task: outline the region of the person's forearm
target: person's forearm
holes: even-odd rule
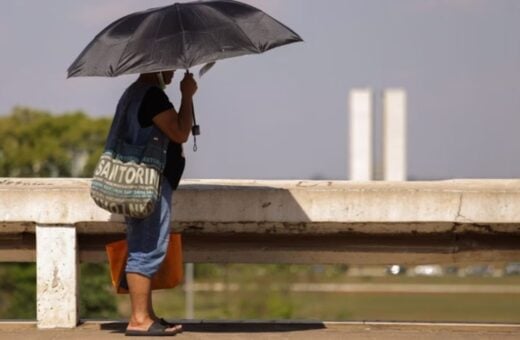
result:
[[[182,96],[180,108],[179,110],[178,121],[181,132],[185,135],[186,139],[188,138],[191,132],[193,121],[192,109],[193,109],[193,100],[191,96]]]

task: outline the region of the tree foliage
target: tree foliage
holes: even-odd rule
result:
[[[80,111],[54,115],[49,112],[22,107],[15,107],[9,115],[0,118],[0,177],[90,177],[104,146],[111,120],[107,118],[92,118]],[[0,318],[36,318],[36,266],[32,264],[5,264],[0,264]],[[106,264],[82,264],[81,269],[80,310],[82,318],[103,317],[115,317],[117,313],[116,298],[110,291],[110,282]]]
[[[3,264],[0,268],[0,318],[12,318],[33,319],[36,313],[36,265],[33,263],[17,263],[15,264]]]
[[[82,112],[72,112],[59,115],[53,115],[48,112],[21,107],[17,107],[12,110],[11,114],[5,117],[0,117],[0,177],[90,177],[103,148],[110,124],[110,119],[104,118],[90,118]]]

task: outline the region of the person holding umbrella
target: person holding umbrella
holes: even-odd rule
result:
[[[141,74],[135,83],[130,86],[121,99],[130,102],[131,107],[126,108],[127,112],[137,112],[137,120],[128,120],[130,125],[134,122],[139,125],[137,129],[146,129],[153,125],[168,137],[169,141],[161,188],[161,197],[152,214],[144,219],[126,217],[127,227],[128,255],[126,267],[126,284],[129,291],[131,306],[131,316],[125,334],[130,336],[149,335],[173,335],[183,330],[180,325],[173,325],[156,316],[152,304],[151,278],[158,270],[166,254],[170,230],[172,192],[177,188],[184,169],[185,161],[181,145],[186,142],[192,130],[192,103],[193,97],[197,90],[197,84],[191,73],[186,72],[184,79],[180,82],[181,102],[178,113],[174,107],[163,89],[172,82],[174,70]],[[136,126],[128,126],[127,130],[134,130]]]
[[[99,33],[80,54],[68,69],[68,77],[98,76],[105,77],[114,77],[125,74],[140,74],[138,80],[130,86],[121,99],[117,110],[123,110],[127,103],[131,104],[131,117],[138,117],[127,128],[131,131],[155,127],[171,140],[167,152],[167,163],[164,170],[165,184],[161,190],[161,199],[151,216],[140,220],[127,217],[129,250],[130,254],[126,270],[133,312],[125,335],[143,336],[156,335],[175,335],[182,327],[172,325],[154,315],[151,299],[150,278],[164,257],[162,248],[166,246],[164,240],[169,232],[171,209],[171,193],[177,186],[183,171],[185,162],[182,152],[182,145],[192,132],[194,137],[200,133],[195,121],[192,99],[198,87],[188,70],[181,83],[182,101],[177,113],[162,89],[172,81],[173,71],[164,70],[186,69],[205,64],[198,73],[200,77],[219,60],[251,54],[259,54],[284,45],[303,41],[297,33],[259,9],[236,0],[206,0],[179,3],[132,13],[113,22]],[[197,143],[194,139],[194,152]],[[143,138],[136,138],[142,142]]]

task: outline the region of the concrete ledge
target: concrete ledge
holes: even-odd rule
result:
[[[180,188],[174,196],[174,223],[205,223],[209,229],[212,222],[217,229],[219,223],[266,223],[273,222],[293,224],[304,223],[368,223],[372,224],[446,222],[464,224],[513,224],[516,231],[520,231],[520,180],[460,180],[429,182],[369,182],[323,181],[192,180],[181,182]],[[4,230],[8,224],[26,225],[36,224],[83,224],[109,222],[121,223],[122,219],[95,206],[89,195],[89,179],[18,179],[0,178],[0,220]]]
[[[172,231],[183,233],[185,260],[189,262],[304,263],[347,263],[360,264],[413,263],[495,262],[520,260],[520,180],[460,180],[429,182],[372,182],[316,181],[193,180],[181,182],[180,189],[174,194]],[[78,236],[80,261],[105,261],[104,244],[124,237],[124,225],[120,216],[113,215],[95,206],[89,195],[89,179],[0,179],[0,261],[35,261],[35,225],[67,224],[75,226]]]
[[[174,196],[172,230],[183,234],[184,261],[190,262],[297,263],[406,264],[422,263],[489,262],[520,260],[520,180],[489,180],[426,182],[394,182],[264,181],[201,181],[184,181]],[[78,274],[77,261],[105,261],[104,244],[124,237],[123,219],[97,207],[89,196],[89,179],[0,179],[0,261],[37,261],[38,293],[38,328],[74,328],[78,320]]]

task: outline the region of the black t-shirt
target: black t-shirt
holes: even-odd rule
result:
[[[139,109],[138,118],[139,123],[143,129],[150,126],[153,124],[153,118],[160,113],[173,108],[174,107],[163,90],[157,87],[151,87],[145,95]],[[167,159],[164,171],[165,176],[174,190],[177,189],[179,182],[184,170],[185,164],[185,159],[182,152],[182,145],[174,142],[170,140],[167,152]]]

